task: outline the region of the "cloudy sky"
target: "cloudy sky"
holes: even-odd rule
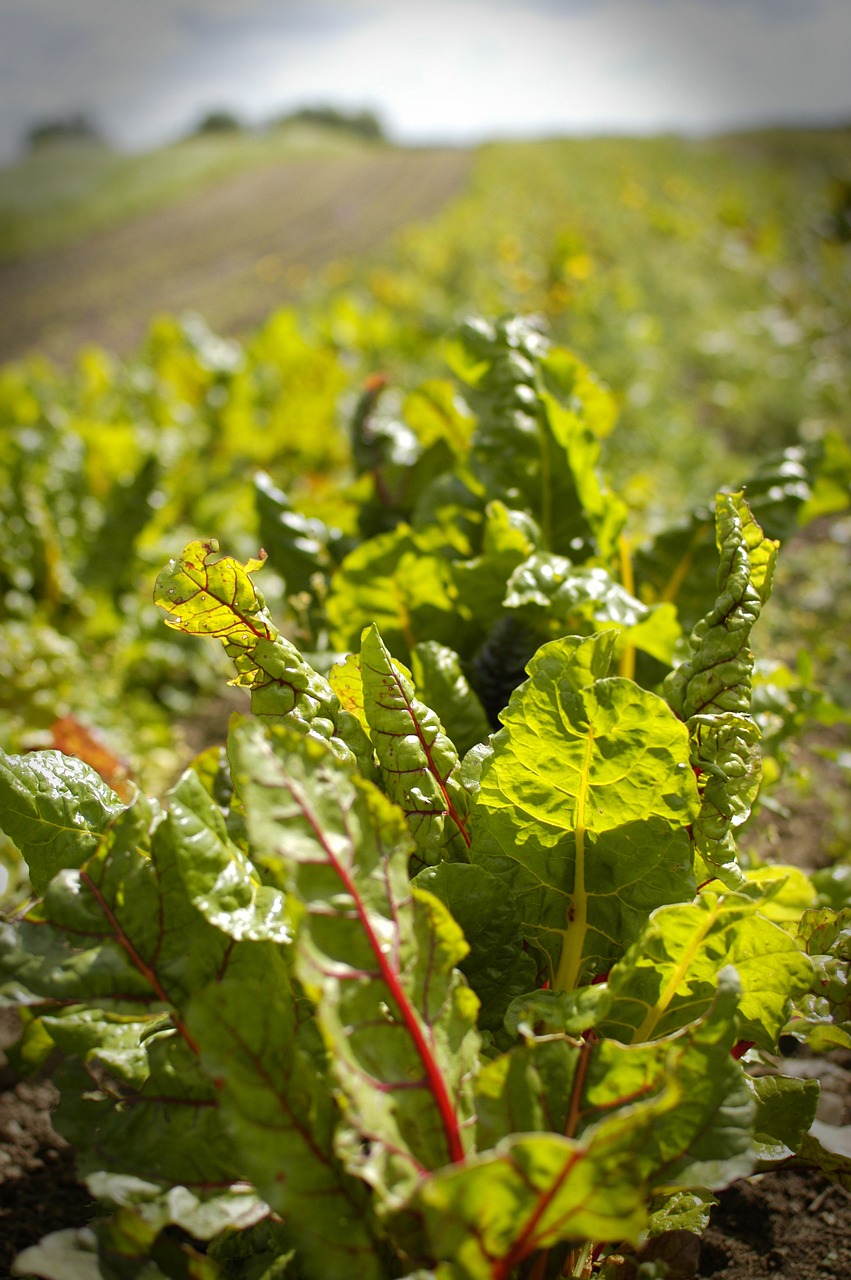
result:
[[[392,135],[403,141],[447,140],[465,142],[488,136],[595,130],[648,131],[671,128],[697,132],[749,123],[851,120],[851,0],[0,0],[0,161],[12,156],[29,124],[81,109],[92,116],[118,145],[135,148],[153,145],[184,132],[207,108],[226,107],[256,121],[290,107],[320,102],[378,111]]]

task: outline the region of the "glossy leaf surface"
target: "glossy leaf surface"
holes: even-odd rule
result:
[[[124,807],[118,796],[85,763],[54,751],[46,751],[11,757],[0,752],[0,826],[15,843],[27,862],[31,882],[36,892],[43,892],[54,874],[63,868],[77,868],[92,854],[111,819]]]
[[[469,824],[470,796],[456,777],[460,758],[434,712],[418,699],[411,681],[392,659],[375,625],[363,633],[360,655],[360,668],[363,685],[364,713],[374,745],[385,790],[404,813],[421,861],[432,864],[443,858],[467,861],[470,843]]]
[[[474,859],[500,878],[521,908],[525,938],[545,953],[557,989],[568,990],[605,971],[640,929],[652,908],[687,895],[692,884],[687,826],[697,808],[685,730],[659,698],[625,679],[605,677],[614,637],[606,634],[583,641],[572,637],[543,646],[529,666],[530,679],[514,695],[482,769],[474,811]]]

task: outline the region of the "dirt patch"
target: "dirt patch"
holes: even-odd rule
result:
[[[0,292],[5,304],[0,315],[0,362],[35,350],[59,360],[67,359],[82,345],[93,341],[124,355],[142,339],[152,315],[198,310],[217,332],[234,335],[254,327],[267,313],[304,289],[317,269],[336,258],[368,253],[404,224],[432,217],[446,201],[460,193],[469,177],[472,153],[452,149],[401,151],[387,149],[375,153],[293,159],[230,178],[208,190],[57,251],[0,266]]]
[[[0,1277],[7,1277],[16,1254],[50,1232],[85,1224],[96,1209],[89,1193],[76,1179],[73,1151],[51,1126],[50,1113],[57,1100],[57,1092],[48,1080],[16,1080],[3,1052],[16,1038],[19,1028],[17,1014],[13,1009],[0,1008]]]
[[[764,1174],[728,1188],[713,1211],[711,1224],[701,1241],[699,1276],[716,1280],[846,1280],[851,1274],[851,1195],[826,1179],[803,1172],[789,1170]]]

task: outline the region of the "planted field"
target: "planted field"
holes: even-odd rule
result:
[[[0,361],[38,350],[44,354],[69,359],[83,344],[98,343],[126,355],[141,341],[153,315],[195,310],[222,333],[245,333],[285,299],[296,297],[311,281],[311,276],[337,257],[373,252],[397,227],[431,216],[461,189],[469,171],[469,155],[455,151],[408,152],[382,150],[330,156],[290,158],[239,175],[59,249],[0,264],[0,290],[5,300],[0,326]]]
[[[24,1274],[245,1279],[291,1274],[304,1280],[533,1280],[762,1275],[812,1280],[847,1268],[845,1196],[851,1185],[844,1072],[851,1051],[847,599],[851,457],[847,420],[851,261],[836,206],[842,134],[712,139],[559,141],[458,152],[303,159],[287,169],[293,226],[335,263],[238,341],[192,319],[160,318],[126,359],[91,347],[58,370],[39,356],[0,372],[8,448],[0,464],[3,710],[0,801],[7,912],[0,934],[0,997],[23,1010],[24,1039],[11,1056],[11,1077],[51,1069],[62,1096],[56,1117],[99,1216],[21,1258]],[[200,287],[211,262],[191,227],[208,227],[229,328],[286,250],[266,248],[280,227],[257,193],[272,171],[246,175],[134,224],[169,227],[170,287]],[[758,1202],[818,1215],[822,1230],[743,1232],[736,1207]],[[377,248],[397,214],[383,206],[397,181],[418,217]],[[334,239],[316,211],[321,207],[362,210]],[[55,1227],[82,1225],[78,1199]],[[98,242],[130,245],[129,224]],[[235,247],[242,208],[253,227]]]

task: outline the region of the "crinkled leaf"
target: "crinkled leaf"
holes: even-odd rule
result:
[[[673,707],[686,721],[696,715],[727,713],[749,714],[752,660],[748,645],[751,630],[769,591],[777,544],[763,538],[741,495],[719,494],[717,501],[717,542],[721,560],[717,577],[718,594],[714,607],[694,629],[690,641],[693,655],[672,673],[666,682],[666,692]]]
[[[492,324],[479,320],[469,321],[462,327],[461,338],[475,385],[469,396],[478,419],[470,451],[470,469],[485,492],[508,507],[526,510],[541,528],[545,548],[566,554],[573,541],[597,539],[600,552],[608,559],[626,510],[603,486],[595,470],[599,455],[600,401],[607,396],[575,357],[567,352],[550,353],[548,342],[529,319],[513,318]]]
[[[811,983],[798,1001],[787,1032],[806,1041],[814,1053],[824,1052],[836,1048],[851,1048],[851,907],[836,911],[829,907],[804,911],[798,927],[798,940],[812,960],[814,970]]]
[[[478,1024],[480,1028],[496,1032],[502,1028],[505,1011],[514,997],[531,990],[536,982],[536,966],[532,957],[523,950],[520,912],[514,898],[505,894],[503,882],[477,865],[445,862],[421,871],[414,882],[441,900],[463,932],[470,950],[458,966],[481,1002]]]
[[[599,567],[576,567],[565,557],[540,553],[530,557],[517,567],[509,580],[504,603],[506,608],[532,610],[558,622],[564,631],[576,633],[583,629],[611,625],[621,628],[621,643],[628,643],[670,666],[681,634],[674,607],[667,603],[649,607],[633,596],[604,569]]]
[[[317,1004],[317,1017],[330,1048],[333,1069],[347,1102],[336,1145],[348,1168],[367,1180],[388,1203],[399,1203],[426,1170],[462,1159],[470,1113],[469,1081],[479,1046],[473,1029],[478,1001],[453,968],[467,951],[461,932],[439,901],[410,886],[406,869],[412,847],[403,814],[373,786],[340,765],[323,745],[280,729],[265,733],[259,724],[238,728],[233,741],[234,776],[244,801],[253,859],[304,906],[296,946],[296,970]]]
[[[78,868],[92,854],[112,818],[124,808],[122,801],[86,763],[56,751],[42,751],[20,756],[8,756],[0,751],[0,826],[14,842],[27,862],[31,884],[37,893],[42,893],[54,875],[63,868]]]
[[[272,1218],[267,1218],[252,1228],[238,1232],[226,1231],[212,1241],[207,1250],[207,1257],[220,1267],[229,1280],[279,1280],[288,1273],[296,1279],[299,1275],[296,1251],[292,1244],[285,1224]]]
[[[403,669],[395,665],[375,625],[363,631],[360,658],[365,713],[386,793],[404,812],[421,861],[432,864],[443,858],[467,861],[470,842],[469,827],[470,796],[455,776],[459,765],[458,753],[434,712],[416,697],[415,690]]]
[[[414,684],[426,704],[434,709],[459,756],[463,757],[473,746],[484,741],[489,735],[490,727],[480,700],[471,688],[461,668],[460,659],[455,651],[431,640],[416,645],[411,655],[411,661]]]
[[[491,728],[498,729],[501,713],[508,703],[512,692],[526,679],[526,667],[539,647],[552,638],[549,627],[530,625],[520,614],[504,612],[495,621],[477,651],[470,666],[470,682],[481,702]]]
[[[706,1192],[684,1191],[676,1191],[671,1195],[667,1195],[654,1203],[649,1221],[649,1234],[651,1238],[668,1232],[686,1231],[701,1235],[709,1224],[710,1210],[718,1201]]]
[[[715,542],[715,517],[711,508],[702,506],[687,517],[664,530],[634,554],[635,576],[641,584],[642,599],[675,603],[683,626],[689,630],[708,612],[716,595],[717,564]],[[763,459],[742,486],[751,512],[770,539],[788,539],[818,511],[818,501],[813,499],[815,493],[825,492],[821,478],[828,469],[823,442],[806,446],[793,446],[782,453]],[[828,498],[828,509],[844,509],[848,502],[848,471],[839,466],[840,483],[836,495],[840,505],[834,507]]]
[[[655,911],[642,936],[611,971],[608,982],[611,1004],[605,1007],[598,1029],[600,1033],[627,1042],[639,1042],[665,1036],[703,1014],[713,998],[722,971],[733,965],[742,987],[739,1011],[742,1021],[741,1036],[769,1050],[773,1049],[790,1011],[792,1001],[810,985],[813,967],[787,932],[761,915],[755,902],[737,893],[721,896],[705,891],[694,902],[665,906]]]
[[[364,1185],[346,1173],[334,1152],[334,1135],[339,1116],[314,1027],[301,1022],[286,971],[275,952],[249,951],[246,964],[235,966],[224,980],[213,983],[191,1001],[189,1025],[200,1046],[202,1063],[216,1082],[222,1119],[246,1173],[273,1209],[283,1216],[308,1276],[331,1278],[349,1272],[376,1280],[384,1274],[378,1262],[372,1218]]]
[[[505,728],[492,739],[493,753],[484,761],[474,811],[474,860],[499,877],[520,905],[527,939],[545,952],[557,989],[568,990],[606,970],[638,934],[651,910],[662,903],[679,900],[694,890],[686,828],[696,809],[696,789],[689,764],[686,732],[659,697],[622,678],[603,678],[614,640],[610,633],[586,639],[566,638],[543,646],[529,665],[530,680],[516,691],[503,718]]]
[[[251,576],[262,567],[262,560],[251,560],[244,565],[229,556],[212,562],[209,557],[219,549],[215,540],[190,542],[180,558],[172,559],[157,579],[153,600],[170,614],[167,624],[188,634],[219,638],[239,673],[233,683],[251,690],[251,710],[260,717],[283,722],[328,741],[340,756],[372,757],[359,725],[341,707],[327,681],[310,667],[296,648],[279,633]]]
[[[716,503],[717,543],[721,558],[717,580],[717,597],[714,607],[695,627],[689,640],[693,655],[666,678],[665,691],[671,705],[688,725],[692,743],[692,761],[700,777],[701,809],[693,829],[695,846],[709,869],[730,887],[737,887],[743,879],[736,860],[735,830],[746,820],[759,787],[761,765],[758,745],[759,731],[751,716],[751,678],[754,659],[749,648],[750,632],[769,593],[778,544],[764,538],[741,494],[719,494]]]
[[[210,980],[225,961],[231,939],[208,923],[189,900],[175,855],[172,821],[150,811],[146,803],[139,801],[117,818],[92,857],[78,871],[66,869],[53,878],[41,903],[31,910],[19,930],[5,934],[10,945],[1,958],[4,970],[13,972],[35,994],[64,1001],[112,1000],[118,1007],[181,1009],[190,993]]]
[[[190,900],[210,923],[236,939],[268,940],[288,944],[292,936],[285,912],[285,899],[281,890],[262,885],[248,858],[229,836],[224,816],[193,771],[187,771],[169,794],[169,808],[176,861]]]

